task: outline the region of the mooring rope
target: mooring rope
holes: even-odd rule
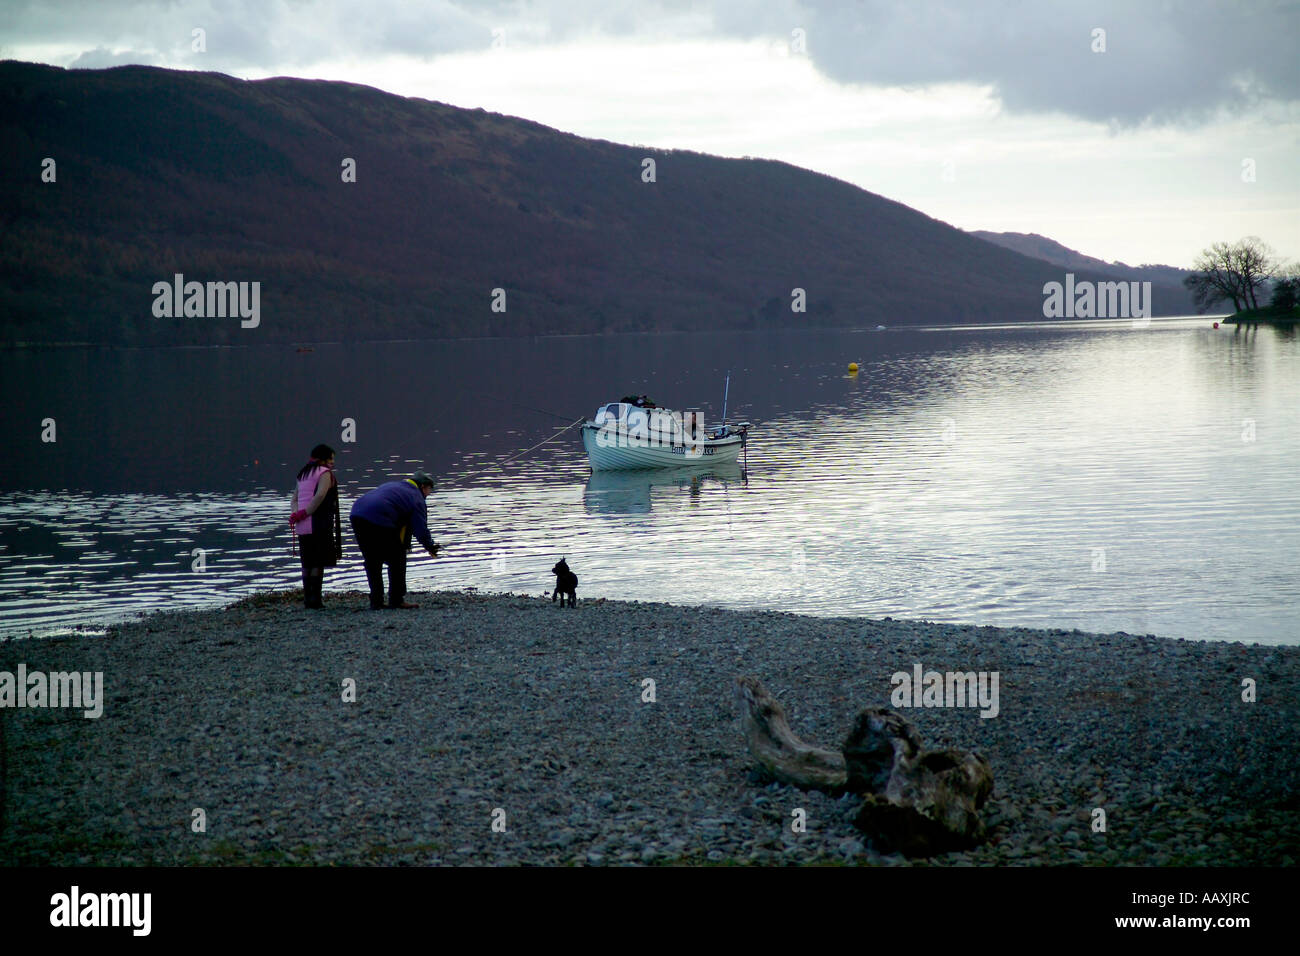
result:
[[[546,439],[499,462],[494,462],[487,468],[453,477],[450,481],[455,482],[488,473],[491,469],[501,467],[557,439],[569,430],[584,423],[585,418],[579,418]]]

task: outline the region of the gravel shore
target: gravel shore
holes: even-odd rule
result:
[[[325,611],[304,611],[296,594],[268,594],[216,611],[158,614],[111,629],[106,636],[16,640],[0,644],[0,672],[103,671],[104,711],[97,720],[72,709],[0,709],[7,763],[0,865],[864,863],[882,865],[1278,865],[1300,859],[1300,648],[1177,641],[1153,637],[801,616],[595,600],[564,610],[540,597],[446,593],[413,595],[418,611],[369,612],[364,594],[327,593]],[[976,708],[903,709],[931,749],[953,747],[980,752],[992,763],[996,790],[984,810],[991,838],[979,848],[918,861],[877,853],[851,825],[860,799],[804,792],[762,779],[744,747],[732,685],[736,674],[753,674],[785,702],[796,734],[838,748],[860,707],[890,705],[891,675],[920,663],[926,670],[999,672],[999,714],[983,719]],[[806,810],[807,832],[791,832],[794,809]],[[1255,681],[1257,702],[1242,701],[1244,678]],[[193,832],[195,808],[204,810],[207,832]],[[1095,807],[1105,811],[1105,832],[1094,832]],[[342,700],[347,679],[355,680],[355,703]],[[655,702],[643,701],[646,677],[654,681]]]

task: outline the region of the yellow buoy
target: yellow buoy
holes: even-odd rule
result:
[[[848,366],[849,373],[856,374],[859,370],[859,365],[855,362],[851,362]]]

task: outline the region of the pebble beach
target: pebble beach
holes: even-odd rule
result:
[[[417,610],[371,612],[361,592],[326,592],[324,611],[306,611],[297,593],[264,594],[218,610],[160,613],[110,628],[107,634],[0,642],[0,672],[103,672],[103,716],[93,720],[72,708],[0,708],[5,763],[0,865],[1034,865],[1292,865],[1300,850],[1300,648],[858,618],[832,618],[580,598],[577,609],[562,609],[545,597],[459,592],[412,594]],[[838,749],[860,708],[891,706],[891,674],[925,670],[997,672],[1000,700],[995,718],[972,707],[900,707],[930,749],[957,748],[983,754],[994,771],[994,792],[983,810],[989,839],[974,849],[921,859],[880,853],[852,824],[861,798],[809,792],[771,781],[755,768],[740,732],[734,678],[752,674],[783,701],[796,735]],[[803,809],[807,829],[791,827]]]

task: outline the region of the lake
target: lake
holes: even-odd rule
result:
[[[548,569],[563,555],[580,578],[579,601],[598,597],[835,615],[860,615],[1283,644],[1300,644],[1300,339],[1282,330],[1219,328],[1201,317],[1135,323],[1099,321],[952,328],[576,337],[281,347],[133,350],[16,350],[0,353],[6,453],[0,461],[0,633],[42,635],[103,624],[156,608],[213,607],[258,590],[299,586],[286,522],[294,474],[318,441],[336,447],[345,510],[364,490],[422,467],[439,480],[428,507],[441,558],[411,557],[410,589],[471,588],[541,595],[554,584]],[[718,419],[730,370],[729,420],[752,421],[746,471],[590,474],[578,432],[564,426],[629,393]],[[328,590],[365,588],[357,550],[349,538],[343,565],[326,573]],[[341,441],[345,419],[355,423],[355,442]]]

